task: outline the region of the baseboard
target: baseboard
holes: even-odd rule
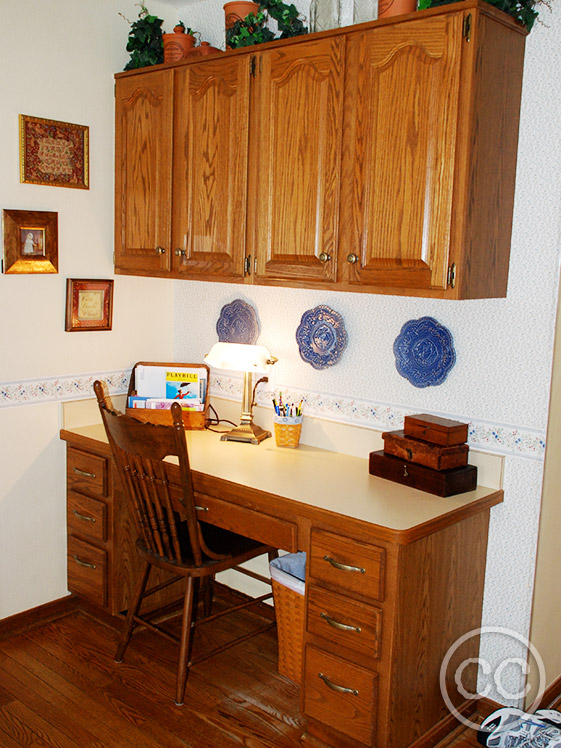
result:
[[[465,730],[454,714],[451,713],[447,715],[423,735],[408,746],[408,748],[431,748],[442,741],[445,738],[451,735],[456,728],[460,727]],[[470,699],[463,702],[456,708],[458,713],[465,717],[471,717],[477,710],[477,701]]]
[[[559,698],[561,695],[561,676],[560,676],[552,682],[545,690],[539,702],[539,705],[535,708],[552,708],[554,704]]]
[[[78,598],[73,595],[67,596],[22,612],[5,618],[0,621],[0,640],[5,639],[9,637],[48,623],[52,621],[70,614],[77,609],[80,605]]]

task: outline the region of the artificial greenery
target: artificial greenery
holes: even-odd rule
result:
[[[539,0],[486,0],[492,5],[512,16],[530,32],[538,16],[538,11],[535,6],[548,4]],[[425,9],[431,7],[435,7],[458,1],[456,0],[419,0],[419,9]]]
[[[130,59],[124,69],[129,70],[158,64],[163,62],[163,41],[161,28],[163,20],[149,13],[143,1],[136,4],[141,8],[138,20],[132,23],[126,19],[131,25],[126,48],[127,52],[131,53]]]
[[[242,20],[236,22],[231,28],[226,31],[226,43],[228,47],[233,48],[243,47],[270,41],[276,38],[287,38],[308,33],[308,29],[305,25],[296,7],[292,4],[287,4],[280,0],[262,0],[257,14],[252,13]],[[266,26],[270,16],[277,22],[279,33],[278,37]]]

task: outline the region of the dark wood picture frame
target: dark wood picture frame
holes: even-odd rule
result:
[[[113,287],[114,280],[86,279],[72,279],[68,278],[66,288],[66,309],[65,330],[69,332],[80,331],[108,331],[112,329]]]
[[[50,273],[58,273],[58,212],[14,210],[4,209],[2,212],[4,249],[3,274]]]
[[[20,182],[25,183],[82,189],[89,189],[89,127],[19,114],[20,138]]]

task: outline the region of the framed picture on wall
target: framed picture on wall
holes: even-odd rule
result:
[[[75,331],[107,331],[112,329],[113,280],[67,279],[66,294],[66,313],[65,330],[70,332]]]
[[[85,126],[34,117],[26,115],[19,115],[20,135],[20,182],[83,189],[89,189],[89,128]]]
[[[54,212],[17,210],[4,209],[2,213],[4,245],[3,272],[7,274],[46,273],[58,273],[58,214]]]

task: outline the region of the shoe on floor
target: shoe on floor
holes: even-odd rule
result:
[[[561,728],[561,712],[556,710],[550,709],[539,709],[533,714],[537,717],[544,722],[555,726]]]
[[[561,748],[561,730],[551,724],[544,721],[543,717],[525,713],[519,709],[507,707],[495,711],[483,721],[477,735],[478,742],[490,748]]]

